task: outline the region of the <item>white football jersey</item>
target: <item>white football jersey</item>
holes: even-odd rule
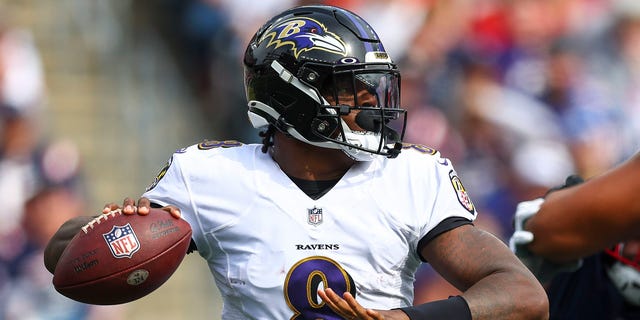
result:
[[[378,156],[374,161],[359,163],[352,167],[332,189],[319,199],[313,200],[300,190],[268,155],[262,152],[259,144],[243,145],[234,141],[209,141],[177,151],[144,195],[154,203],[179,207],[185,220],[190,223],[199,254],[206,260],[224,300],[222,319],[341,319],[317,295],[318,288],[329,287],[339,294],[350,291],[365,308],[388,309],[412,305],[414,274],[421,261],[417,251],[418,242],[443,220],[452,217],[459,217],[473,221],[476,215],[474,207],[449,161],[432,149],[417,145],[406,145],[396,160]]]

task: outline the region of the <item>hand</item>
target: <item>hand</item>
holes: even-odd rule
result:
[[[551,280],[558,274],[562,272],[574,272],[582,266],[582,259],[562,264],[555,263],[535,254],[528,249],[528,244],[533,241],[534,235],[530,232],[524,229],[525,222],[536,214],[544,201],[543,197],[534,200],[521,202],[517,207],[514,219],[514,232],[509,240],[509,247],[515,254],[536,277],[543,284]]]
[[[514,218],[514,227],[515,231],[509,240],[509,245],[512,251],[518,255],[519,251],[526,249],[526,245],[532,242],[534,237],[532,233],[524,229],[524,225],[528,219],[535,215],[544,201],[543,197],[538,199],[521,202],[517,205],[516,212]]]
[[[401,310],[379,310],[367,309],[360,305],[350,293],[344,293],[342,298],[331,289],[326,287],[326,289],[317,291],[319,295],[326,304],[334,311],[340,315],[345,319],[350,320],[409,320],[408,316]]]
[[[132,215],[137,213],[139,215],[148,215],[150,208],[150,202],[148,198],[142,197],[137,201],[137,206],[133,199],[128,197],[124,199],[122,207],[114,203],[110,203],[105,206],[102,212],[105,214],[115,210],[122,210],[122,213],[126,215]],[[175,218],[179,219],[181,216],[180,210],[177,207],[169,205],[161,208]]]

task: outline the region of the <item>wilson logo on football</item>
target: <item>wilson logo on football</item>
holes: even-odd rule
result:
[[[128,223],[123,226],[114,226],[110,232],[103,234],[103,236],[110,249],[113,256],[117,258],[122,258],[126,257],[131,258],[135,252],[137,252],[140,248],[140,243],[130,224]]]

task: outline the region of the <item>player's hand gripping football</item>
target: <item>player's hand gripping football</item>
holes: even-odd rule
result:
[[[110,203],[106,205],[103,210],[103,214],[106,214],[112,211],[122,209],[122,213],[126,215],[131,215],[135,214],[142,215],[148,215],[151,204],[148,198],[142,197],[136,202],[132,198],[127,197],[123,201],[122,207],[115,203]],[[181,216],[180,210],[174,206],[166,206],[161,208],[175,218],[180,218]]]
[[[318,294],[327,305],[334,311],[340,315],[345,319],[350,320],[409,320],[408,316],[401,310],[378,310],[368,309],[359,304],[351,294],[347,292],[341,297],[329,288],[323,290],[319,290]]]

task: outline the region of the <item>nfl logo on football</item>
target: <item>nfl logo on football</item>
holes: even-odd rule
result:
[[[110,249],[113,256],[117,258],[122,258],[126,257],[131,258],[133,254],[139,250],[140,244],[137,237],[130,224],[127,224],[123,226],[114,226],[110,232],[103,234],[103,236]]]
[[[323,219],[322,209],[320,208],[315,208],[315,207],[312,209],[308,209],[308,223],[312,225],[317,225],[321,223],[322,223]]]

